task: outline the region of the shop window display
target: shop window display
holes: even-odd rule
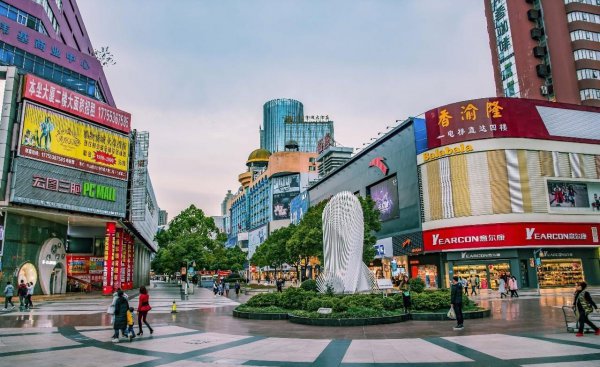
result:
[[[421,265],[413,267],[413,274],[416,267],[416,276],[420,278],[424,281],[426,288],[438,288],[437,279],[438,273],[437,266],[433,265]]]
[[[567,287],[574,286],[576,283],[584,280],[582,264],[580,259],[562,259],[558,260],[542,260],[541,266],[538,269],[538,276],[540,287]]]
[[[453,269],[454,275],[464,278],[469,280],[471,276],[479,276],[480,285],[479,286],[480,289],[498,289],[498,278],[504,273],[510,273],[510,265],[507,263],[495,263],[493,264],[478,264],[458,265],[454,265]]]

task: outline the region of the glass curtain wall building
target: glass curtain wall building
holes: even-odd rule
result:
[[[304,113],[303,104],[297,100],[289,99],[275,99],[265,103],[263,107],[263,127],[260,131],[260,147],[267,150],[272,153],[277,152],[284,151],[286,139],[285,121],[293,120],[294,121],[302,121]]]
[[[292,140],[298,143],[298,151],[303,152],[317,152],[318,141],[328,134],[333,138],[334,134],[333,121],[314,121],[310,122],[304,121],[291,121],[289,120],[285,122],[285,142]]]

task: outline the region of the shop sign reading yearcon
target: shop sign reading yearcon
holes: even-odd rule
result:
[[[467,249],[490,248],[515,247],[568,246],[573,245],[598,246],[599,241],[597,225],[581,223],[500,223],[498,224],[476,225],[472,226],[445,228],[441,229],[424,231],[424,242],[425,251],[453,251]]]

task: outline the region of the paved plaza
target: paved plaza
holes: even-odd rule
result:
[[[231,316],[232,310],[237,304],[245,301],[249,296],[215,297],[210,290],[197,288],[183,300],[178,287],[160,284],[150,290],[152,309],[148,318],[154,329],[153,336],[147,332],[130,342],[123,339],[118,343],[111,343],[110,315],[104,314],[111,298],[96,296],[69,299],[40,301],[34,310],[23,312],[16,311],[0,313],[0,365],[7,366],[19,364],[53,366],[240,366],[490,366],[572,366],[577,367],[600,366],[600,337],[588,333],[583,339],[566,332],[561,306],[570,302],[570,290],[543,291],[541,297],[532,292],[523,292],[519,299],[498,299],[493,294],[474,297],[479,303],[492,309],[492,317],[485,319],[466,321],[465,331],[452,331],[453,321],[412,321],[396,324],[359,327],[314,327],[282,321],[263,321],[238,319]],[[170,314],[173,299],[178,303],[178,314]],[[592,289],[591,293],[600,299],[600,290]],[[132,292],[133,304],[137,305],[137,299]]]

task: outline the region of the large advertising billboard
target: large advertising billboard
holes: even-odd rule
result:
[[[129,139],[125,136],[90,124],[34,104],[25,103],[23,110],[23,120],[19,142],[19,155],[33,159],[124,180],[127,180],[129,150]]]
[[[297,192],[289,192],[285,193],[273,194],[273,220],[277,220],[290,219],[290,203],[295,197],[300,194]]]
[[[127,182],[96,175],[80,171],[31,160],[17,156],[14,161],[14,173],[12,177],[10,197],[11,202],[33,205],[65,210],[118,217],[125,217],[127,197]]]
[[[122,111],[111,106],[80,94],[63,87],[30,74],[26,74],[25,78],[23,94],[23,98],[28,99],[102,125],[128,134],[131,130],[131,116],[128,112]]]
[[[583,223],[499,223],[495,224],[476,225],[428,230],[423,232],[424,246],[424,251],[449,251],[511,247],[592,246],[600,246],[598,231],[599,224]]]
[[[309,198],[308,191],[303,191],[294,198],[290,203],[291,223],[297,225],[302,219],[308,210],[309,206]]]
[[[369,187],[368,191],[370,196],[376,202],[376,206],[380,213],[380,221],[384,222],[395,218],[399,217],[399,209],[397,181],[396,175],[393,175],[385,180]]]
[[[600,109],[584,106],[576,106],[536,100],[497,97],[464,101],[436,108],[426,112],[427,139],[429,150],[442,146],[473,140],[493,138],[527,138],[591,143],[596,144],[600,143],[600,132],[596,132],[597,122],[600,118]]]
[[[593,182],[569,180],[554,180],[548,179],[547,182],[549,212],[565,214],[571,213],[576,214],[600,214],[600,182]]]
[[[268,236],[268,230],[266,225],[253,230],[248,233],[248,259],[250,259],[253,255],[256,250],[256,248],[266,240]]]
[[[273,194],[277,194],[291,192],[300,192],[300,174],[293,174],[291,175],[281,176],[277,177],[273,177],[271,181],[272,182]]]

